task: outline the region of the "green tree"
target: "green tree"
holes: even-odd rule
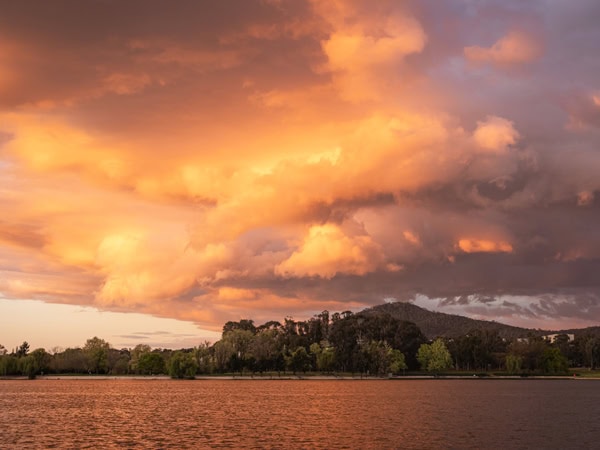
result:
[[[55,354],[50,362],[50,369],[55,372],[60,373],[86,373],[88,370],[88,362],[87,357],[83,350],[79,348],[68,348],[61,352]]]
[[[532,372],[542,371],[543,359],[544,351],[549,347],[549,343],[540,337],[531,335],[526,339],[520,339],[510,344],[509,349],[509,353],[513,355],[521,358],[523,371]]]
[[[304,347],[297,347],[294,351],[290,353],[286,359],[286,362],[289,369],[293,371],[294,375],[298,371],[306,372],[310,367],[310,358]]]
[[[146,344],[138,344],[132,349],[130,353],[131,355],[129,363],[130,369],[133,373],[140,373],[138,369],[138,362],[141,356],[144,354],[151,352],[152,348]]]
[[[130,351],[124,348],[119,350],[113,348],[109,348],[108,353],[107,361],[108,369],[108,373],[116,375],[121,375],[130,373]]]
[[[593,336],[586,341],[584,345],[584,351],[585,361],[589,367],[593,370],[597,367],[600,361],[600,338]]]
[[[140,356],[138,360],[137,367],[138,373],[145,375],[154,375],[161,374],[165,372],[165,366],[164,361],[162,357],[159,353],[150,352],[148,353],[144,353]]]
[[[557,347],[550,347],[545,349],[542,356],[542,369],[545,373],[552,374],[562,374],[567,373],[568,369],[568,362],[566,358]]]
[[[22,374],[27,376],[30,379],[34,379],[37,374],[37,370],[34,357],[30,355],[19,358],[19,369]]]
[[[31,352],[30,356],[32,357],[34,366],[35,374],[39,374],[43,372],[47,372],[48,370],[51,358],[51,355],[48,354],[44,348],[38,348]]]
[[[333,371],[335,362],[335,351],[334,347],[330,345],[328,341],[325,340],[320,343],[315,343],[311,344],[310,349],[311,354],[314,355],[316,367],[318,371],[325,372],[329,372]]]
[[[220,372],[226,372],[229,367],[229,363],[231,359],[235,353],[235,351],[231,342],[221,339],[214,344],[213,347],[216,369]]]
[[[108,353],[110,346],[106,341],[97,337],[92,338],[87,340],[83,348],[85,354],[87,359],[87,365],[88,371],[98,374],[101,373],[106,373],[108,366]]]
[[[389,371],[396,374],[407,369],[408,367],[406,363],[405,357],[403,353],[399,350],[395,349],[389,349]]]
[[[511,374],[516,374],[522,372],[523,357],[509,353],[506,357],[505,362],[507,372]]]
[[[253,357],[250,351],[256,334],[249,330],[240,328],[236,328],[231,331],[226,332],[223,334],[222,341],[229,343],[233,353],[230,357],[229,364],[231,371],[243,373],[244,368],[250,368]]]
[[[198,367],[197,361],[191,352],[175,351],[171,356],[168,366],[168,371],[171,378],[182,379],[194,379],[196,375]]]
[[[253,340],[250,347],[250,352],[255,359],[256,369],[261,373],[268,370],[275,370],[277,356],[280,352],[278,340],[279,334],[278,329],[271,329],[263,328],[258,331]]]
[[[198,373],[207,374],[212,373],[213,369],[213,360],[211,347],[210,342],[206,341],[194,349],[194,353],[198,364]]]
[[[442,339],[437,339],[431,344],[422,344],[419,349],[417,354],[417,358],[423,370],[436,373],[446,370],[452,366],[452,358]]]

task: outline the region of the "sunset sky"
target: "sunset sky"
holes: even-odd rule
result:
[[[600,3],[596,0],[452,0],[376,1],[368,0],[54,1],[0,1],[0,343],[10,348],[28,339],[33,347],[80,345],[96,334],[118,347],[146,343],[156,346],[194,345],[205,339],[214,340],[225,321],[251,317],[258,323],[290,316],[301,320],[321,311],[357,310],[386,301],[412,301],[429,309],[539,328],[562,328],[600,324]]]

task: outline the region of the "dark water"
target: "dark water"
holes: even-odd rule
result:
[[[430,449],[441,448],[548,449],[600,448],[600,382],[581,380],[548,381],[532,380],[325,381],[255,381],[205,380],[189,381],[120,379],[116,380],[64,380],[0,381],[0,448],[279,448],[411,448]]]

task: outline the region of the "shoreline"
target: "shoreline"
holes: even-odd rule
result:
[[[334,376],[320,375],[291,375],[277,376],[225,375],[219,376],[201,375],[187,381],[213,381],[217,380],[236,381],[388,381],[417,380],[600,380],[600,378],[591,377],[571,376],[513,376],[509,375],[503,376],[481,376],[449,375],[445,376],[423,375],[414,375],[387,377]],[[148,381],[165,380],[172,380],[170,376],[162,375],[151,376],[132,375],[44,375],[37,376],[34,380],[124,380],[144,380]],[[1,376],[0,380],[30,380],[25,376]]]

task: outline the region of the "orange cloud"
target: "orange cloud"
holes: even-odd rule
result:
[[[481,121],[477,122],[477,127],[473,134],[474,139],[479,148],[483,151],[493,153],[503,153],[509,145],[514,145],[520,137],[519,133],[515,130],[513,122],[503,118],[494,116],[488,116],[485,121]]]
[[[106,1],[87,19],[57,5],[6,11],[0,23],[0,295],[13,298],[36,298],[181,318],[213,325],[256,311],[256,319],[367,305],[388,296],[451,295],[457,286],[476,293],[493,289],[481,274],[480,260],[493,261],[494,272],[510,272],[501,253],[509,253],[545,274],[552,255],[569,255],[569,249],[587,249],[575,258],[558,258],[556,263],[597,261],[600,249],[597,231],[598,167],[598,98],[589,43],[565,25],[565,35],[554,39],[542,64],[529,64],[528,72],[469,70],[457,56],[463,51],[467,61],[511,68],[539,58],[541,44],[531,35],[512,31],[489,47],[463,47],[498,28],[517,29],[525,20],[508,5],[497,5],[504,12],[492,20],[474,7],[476,18],[448,5],[411,2],[352,0],[289,2],[240,0],[238,8],[207,8],[201,1],[170,9],[148,2],[141,22],[137,8],[121,9]],[[593,285],[592,268],[568,271],[573,286]],[[506,276],[507,291],[523,289],[521,276]],[[578,79],[577,93],[567,90],[567,79]],[[564,126],[568,117],[581,126],[575,129]]]
[[[331,224],[311,227],[308,234],[299,248],[286,260],[275,267],[275,273],[281,276],[292,277],[316,276],[324,278],[331,278],[337,274],[343,274],[362,275],[375,270],[384,262],[384,255],[381,247],[371,240],[370,236],[346,236],[339,227]]]
[[[510,253],[513,251],[513,247],[509,243],[501,241],[496,241],[481,239],[460,239],[458,242],[458,246],[464,253]]]
[[[406,229],[403,233],[404,238],[412,244],[415,245],[419,245],[422,243],[421,242],[418,236],[412,232],[407,230]]]
[[[343,99],[353,102],[372,100],[379,100],[384,93],[388,92],[394,80],[388,73],[393,73],[408,55],[421,52],[426,44],[426,34],[418,21],[413,17],[403,12],[396,12],[384,18],[378,16],[376,20],[355,20],[357,15],[362,13],[350,2],[336,2],[325,5],[320,2],[314,4],[315,9],[332,25],[332,31],[328,38],[320,42],[327,59],[326,69],[332,73],[335,86]]]
[[[511,31],[488,48],[477,46],[464,47],[464,51],[465,57],[472,62],[488,62],[494,64],[502,65],[521,64],[533,61],[541,55],[541,49],[538,43],[530,36],[524,33],[517,31]]]

